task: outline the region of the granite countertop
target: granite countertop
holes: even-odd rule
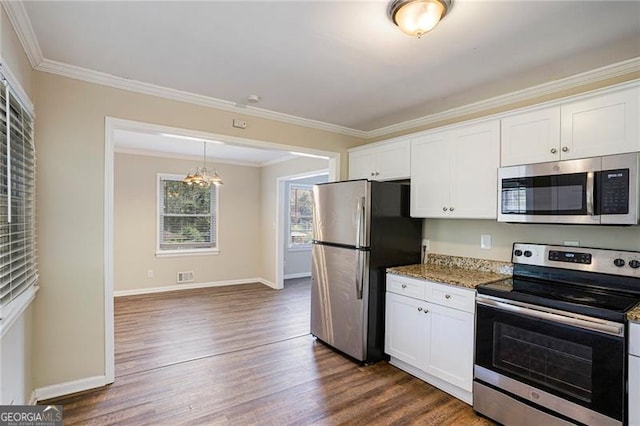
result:
[[[640,322],[640,304],[633,309],[631,311],[627,312],[627,319],[631,321],[635,321]]]
[[[511,263],[453,256],[433,254],[429,254],[426,264],[418,264],[388,268],[387,272],[436,282],[474,289],[479,285],[502,280],[512,276],[512,267]]]

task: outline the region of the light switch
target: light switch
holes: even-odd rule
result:
[[[481,241],[480,243],[481,249],[491,249],[492,245],[491,239],[491,235],[489,234],[481,234]]]

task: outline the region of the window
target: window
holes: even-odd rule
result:
[[[214,185],[207,187],[202,187],[195,185],[185,185],[182,181],[183,176],[159,174],[158,179],[158,208],[159,214],[158,225],[158,254],[178,254],[210,252],[217,252],[218,248],[217,235],[218,200],[218,188]]]
[[[306,247],[312,242],[312,218],[313,198],[312,185],[301,185],[290,185],[289,190],[289,248],[300,247]]]
[[[35,150],[33,136],[33,119],[10,90],[5,81],[0,86],[0,319],[7,317],[12,308],[11,302],[15,300],[28,289],[35,286],[38,278],[35,235]],[[4,308],[10,308],[5,313]]]

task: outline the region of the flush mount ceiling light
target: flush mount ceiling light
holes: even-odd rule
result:
[[[452,0],[395,0],[390,3],[388,10],[388,14],[393,23],[399,27],[401,31],[409,35],[415,36],[419,38],[424,34],[432,30],[451,8]]]
[[[183,178],[182,182],[188,185],[195,185],[203,187],[208,187],[212,184],[218,186],[223,185],[223,181],[215,169],[211,172],[207,169],[206,164],[206,146],[207,142],[203,141],[204,148],[203,161],[203,165],[199,166],[195,169],[191,170],[187,176]]]

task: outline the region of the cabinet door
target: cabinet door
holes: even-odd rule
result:
[[[560,107],[557,106],[515,115],[501,120],[501,166],[507,166],[518,165],[551,161],[557,161],[560,157]]]
[[[458,218],[497,219],[497,170],[499,166],[500,146],[500,124],[498,120],[485,123],[463,127],[453,130],[451,138],[451,164],[450,187],[450,202],[449,206],[450,217]]]
[[[634,356],[629,356],[628,385],[629,418],[628,424],[631,426],[640,426],[640,406],[638,403],[640,400],[640,357]]]
[[[429,317],[425,313],[426,302],[392,293],[386,292],[385,333],[385,353],[418,368],[423,369],[426,363],[426,349],[429,339]]]
[[[375,171],[376,167],[375,162],[375,152],[372,150],[363,150],[349,153],[349,179],[373,179],[375,176]]]
[[[430,336],[429,345],[425,359],[427,363],[425,371],[439,378],[470,392],[472,392],[474,343],[474,314],[433,304],[428,304],[430,323]]]
[[[416,217],[450,217],[449,210],[450,173],[451,167],[447,132],[440,132],[413,139],[411,143],[411,216]]]
[[[380,174],[375,177],[376,180],[408,179],[410,176],[410,161],[411,151],[410,140],[404,140],[383,145],[376,149],[377,159],[377,172]]]
[[[640,142],[638,128],[640,122],[639,118],[640,88],[636,87],[631,89],[624,90],[566,104],[561,107],[561,155],[563,159],[572,159],[614,154],[629,152],[640,151]]]

